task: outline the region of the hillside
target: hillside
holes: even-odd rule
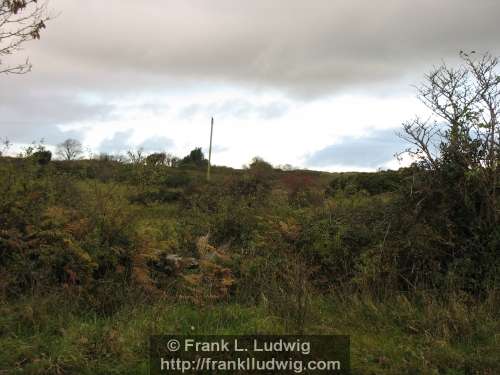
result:
[[[500,372],[498,333],[500,329],[496,248],[481,257],[457,253],[450,259],[441,230],[426,217],[426,209],[434,215],[440,208],[431,202],[427,208],[416,194],[422,174],[414,168],[374,173],[333,174],[310,171],[280,171],[263,162],[251,164],[247,170],[213,167],[211,182],[206,182],[205,169],[194,166],[177,168],[142,161],[134,163],[109,160],[44,161],[34,158],[0,158],[0,373],[59,374],[130,374],[147,373],[147,342],[149,335],[165,333],[206,334],[289,334],[293,333],[350,334],[353,374],[445,373],[450,374],[491,374]]]

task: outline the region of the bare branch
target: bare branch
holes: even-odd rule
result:
[[[0,0],[0,74],[23,74],[29,72],[32,66],[27,58],[23,63],[5,64],[1,56],[10,56],[21,50],[23,45],[30,40],[39,39],[41,32],[46,26],[46,22],[50,19],[47,13],[47,2],[36,0]]]
[[[56,154],[64,160],[74,160],[80,157],[83,153],[83,148],[81,142],[77,140],[73,139],[68,139],[58,145]]]
[[[403,123],[401,137],[409,143],[410,147],[403,152],[417,159],[424,168],[437,171],[443,166],[447,165],[462,171],[465,176],[473,176],[481,180],[480,187],[485,204],[482,208],[486,214],[488,222],[497,223],[498,214],[497,205],[500,174],[500,126],[499,122],[500,106],[500,86],[499,59],[488,53],[482,54],[460,52],[463,64],[455,68],[451,68],[444,64],[433,69],[425,78],[425,82],[417,89],[420,100],[439,118],[445,121],[442,126],[435,121],[422,121],[418,119]],[[443,125],[445,130],[441,132]]]
[[[431,123],[430,120],[423,121],[418,117],[411,121],[408,121],[402,124],[403,128],[403,132],[396,134],[401,138],[413,146],[405,150],[404,152],[408,153],[415,157],[429,167],[436,167],[436,160],[437,156],[433,154],[437,148],[436,143],[436,137],[440,135],[440,130],[438,124],[435,122]]]

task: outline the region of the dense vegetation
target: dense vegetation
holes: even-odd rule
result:
[[[487,121],[476,112],[479,107],[467,100],[449,107],[438,99],[439,108],[453,110],[448,129],[440,130],[437,151],[425,149],[430,125],[417,120],[404,126],[407,137],[417,146],[414,165],[397,171],[333,174],[301,170],[282,171],[257,158],[244,170],[214,167],[210,183],[205,180],[206,159],[198,148],[182,159],[160,154],[129,153],[128,160],[104,156],[86,160],[51,160],[51,154],[41,146],[27,150],[22,157],[0,157],[0,373],[65,374],[147,374],[147,338],[153,333],[241,334],[248,333],[315,333],[350,334],[354,374],[410,374],[500,374],[499,330],[500,225],[498,213],[500,168],[496,116]],[[460,87],[453,74],[448,82],[438,81],[440,88]],[[451,71],[439,70],[428,78],[442,78]],[[440,96],[435,92],[423,91],[431,101]]]
[[[150,162],[119,162],[107,159],[48,162],[36,154],[28,158],[2,158],[0,164],[0,270],[2,367],[32,373],[70,373],[88,368],[89,373],[135,373],[146,366],[146,338],[150,332],[190,332],[191,325],[197,333],[227,333],[324,332],[352,334],[353,362],[359,373],[444,370],[451,367],[463,373],[499,368],[494,331],[498,331],[497,303],[498,271],[497,244],[479,254],[475,249],[447,253],[450,238],[443,238],[442,227],[450,229],[443,215],[435,216],[436,209],[447,209],[447,201],[418,208],[417,184],[426,182],[417,169],[367,174],[328,174],[305,171],[279,171],[258,160],[242,171],[215,167],[211,184],[204,181],[205,170],[190,166],[176,168]],[[467,241],[468,232],[455,241]]]

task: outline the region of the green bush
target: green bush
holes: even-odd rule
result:
[[[328,190],[329,193],[333,195],[337,192],[342,191],[349,194],[353,194],[357,192],[365,192],[371,195],[397,191],[401,185],[402,180],[405,174],[405,170],[395,171],[381,171],[374,173],[337,173],[330,183]]]

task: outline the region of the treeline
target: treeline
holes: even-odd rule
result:
[[[90,151],[87,160],[112,161],[123,163],[129,163],[138,164],[142,163],[150,165],[161,165],[169,167],[206,167],[208,162],[203,153],[200,146],[190,151],[184,158],[180,158],[168,152],[157,152],[147,153],[141,148],[134,150],[130,150],[123,154],[115,154],[103,153],[95,154]],[[34,142],[29,146],[25,147],[16,157],[21,158],[30,159],[42,165],[48,164],[51,160],[68,161],[85,159],[82,142],[70,138],[57,145],[56,150],[56,159],[53,154],[44,144],[43,139],[38,142]],[[7,138],[1,140],[0,157],[6,157],[12,144]]]

